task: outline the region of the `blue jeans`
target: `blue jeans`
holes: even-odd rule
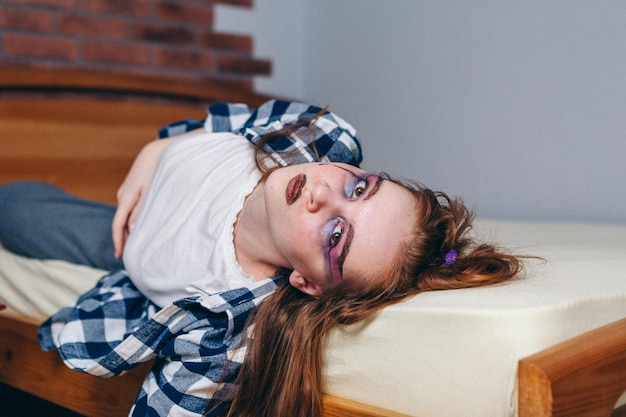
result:
[[[111,233],[111,224],[115,211],[114,206],[84,200],[70,195],[53,185],[39,182],[18,182],[0,185],[0,241],[7,250],[26,257],[42,259],[58,259],[112,271],[123,269],[122,260],[114,258],[114,250]]]

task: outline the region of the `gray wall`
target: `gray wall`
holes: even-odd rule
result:
[[[626,1],[457,0],[430,1],[400,0],[257,0],[255,9],[250,12],[221,8],[215,26],[222,29],[246,27],[257,38],[256,54],[275,60],[274,77],[257,81],[257,90],[284,95],[322,105],[328,105],[358,129],[364,146],[365,168],[417,179],[431,187],[464,197],[482,216],[527,219],[626,222],[626,54]]]

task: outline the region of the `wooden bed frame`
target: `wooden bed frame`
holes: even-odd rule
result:
[[[186,118],[204,119],[206,105],[215,101],[233,101],[259,105],[269,98],[256,94],[228,89],[211,82],[188,82],[128,74],[5,66],[0,69],[0,183],[25,179],[42,180],[54,183],[75,194],[104,202],[115,203],[115,193],[137,153],[145,143],[153,139],[158,128],[170,122]],[[626,417],[626,407],[614,408],[620,396],[626,389],[626,318],[560,344],[519,361],[519,417]],[[121,377],[102,379],[70,370],[64,366],[56,352],[41,353],[36,336],[38,323],[31,319],[0,313],[0,382],[32,394],[87,416],[123,416],[127,414],[148,367],[143,366]],[[401,414],[331,396],[325,396],[325,415],[331,417],[393,417]]]

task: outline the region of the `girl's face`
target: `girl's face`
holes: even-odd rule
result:
[[[316,297],[329,285],[345,279],[369,281],[385,272],[391,260],[395,258],[400,245],[409,239],[416,215],[416,203],[410,192],[401,186],[347,164],[327,163],[311,163],[290,166],[276,170],[268,176],[265,186],[265,200],[271,237],[277,248],[289,263],[288,267],[294,270],[289,279],[293,286]]]

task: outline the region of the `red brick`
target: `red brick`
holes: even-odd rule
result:
[[[127,22],[99,17],[87,17],[72,15],[63,15],[58,17],[58,30],[60,33],[80,36],[103,37],[114,39],[124,39],[128,33],[128,27]]]
[[[80,0],[5,0],[4,3],[9,4],[17,4],[21,6],[28,5],[48,7],[48,8],[57,9],[72,10],[77,8]]]
[[[74,60],[78,57],[77,48],[77,43],[75,40],[54,38],[44,35],[40,36],[35,35],[13,34],[3,34],[3,52],[7,55],[56,58],[70,60]]]
[[[164,25],[142,24],[135,24],[132,30],[134,39],[147,42],[171,44],[188,45],[195,43],[195,33],[191,30],[184,27],[176,27]]]
[[[253,0],[0,0],[0,26],[1,42],[0,61],[38,65],[115,68],[127,71],[151,73],[202,81],[208,77],[235,88],[253,91],[254,76],[271,74],[271,61],[252,58],[254,45],[252,36],[236,33],[215,33],[212,29],[214,18],[214,5],[218,3],[235,6],[252,7]],[[40,32],[47,36],[37,36],[35,32]]]
[[[194,69],[200,71],[213,71],[213,56],[210,54],[199,52],[189,52],[177,50],[172,50],[158,49],[155,54],[155,64],[160,67],[168,67]]]
[[[150,60],[150,49],[142,46],[131,46],[118,43],[111,43],[91,41],[83,43],[83,57],[85,61],[92,62],[101,62],[126,64],[145,65],[149,64]]]
[[[218,59],[217,67],[220,73],[250,74],[251,75],[271,75],[271,61],[267,60],[248,58],[240,58],[228,56],[223,56]]]
[[[151,12],[151,0],[83,0],[83,7],[85,11],[96,13],[110,13],[131,16],[140,16],[144,17],[149,15]]]
[[[253,52],[253,41],[251,36],[228,33],[205,32],[200,35],[199,44],[204,47],[221,50],[235,51],[249,53]]]
[[[156,4],[155,11],[156,17],[164,20],[181,22],[186,23],[192,23],[204,25],[208,28],[213,27],[213,11],[212,6],[196,6],[190,5],[186,2],[161,1]]]
[[[7,29],[16,29],[40,32],[51,32],[53,28],[53,15],[49,12],[40,11],[34,10],[16,9],[3,6],[0,6],[0,27]]]

